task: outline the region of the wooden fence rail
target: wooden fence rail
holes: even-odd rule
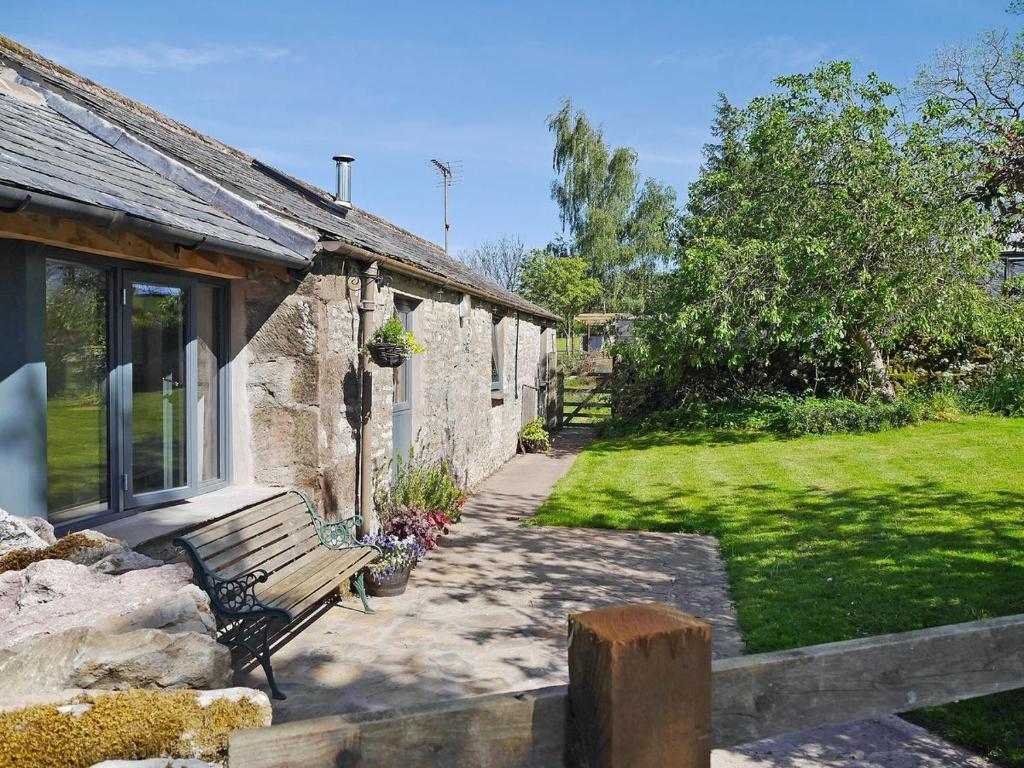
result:
[[[255,768],[351,766],[542,768],[582,765],[611,768],[675,765],[684,768],[707,767],[711,747],[726,747],[803,729],[907,711],[1024,687],[1024,615],[1020,615],[710,662],[710,627],[668,605],[647,605],[612,608],[570,616],[569,685],[450,701],[393,711],[329,717],[229,734],[229,764]]]

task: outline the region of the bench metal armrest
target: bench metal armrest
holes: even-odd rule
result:
[[[256,612],[277,611],[258,599],[255,588],[256,584],[266,582],[269,574],[264,569],[258,569],[235,578],[224,578],[214,573],[208,568],[195,548],[186,538],[176,538],[172,543],[182,549],[186,554],[192,568],[195,582],[209,597],[214,612],[222,617],[235,618]]]
[[[270,608],[257,598],[255,588],[256,584],[266,582],[269,575],[265,570],[259,569],[238,577],[229,579],[211,573],[212,585],[211,600],[216,610],[225,615],[236,615],[268,610]]]
[[[330,549],[339,550],[361,546],[358,542],[358,529],[363,523],[362,517],[358,515],[332,522],[325,519],[316,512],[310,500],[302,491],[292,490],[305,502],[310,519],[322,545]]]

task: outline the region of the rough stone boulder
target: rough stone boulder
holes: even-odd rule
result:
[[[44,560],[0,576],[0,708],[22,705],[71,689],[184,688],[221,688],[230,681],[230,652],[215,641],[215,623],[206,594],[190,583],[190,569],[185,564],[160,566],[113,576],[62,560]]]
[[[164,562],[135,551],[127,551],[111,554],[89,566],[89,571],[111,575],[120,575],[129,571],[146,569],[162,566]]]
[[[192,758],[150,758],[142,760],[106,760],[100,763],[93,764],[90,768],[221,768],[223,763],[212,763]]]
[[[55,633],[31,637],[5,650],[0,650],[0,677],[4,682],[0,700],[7,706],[21,697],[31,697],[40,691],[67,691],[71,689],[126,690],[133,688],[219,688],[229,684],[231,675],[230,651],[207,635],[196,632],[170,633],[152,629],[143,629],[115,634],[93,627],[82,626]]]
[[[54,527],[46,519],[39,517],[23,518],[24,523],[38,536],[48,545],[56,543],[57,539],[54,532]]]
[[[50,542],[46,541],[37,531],[38,526],[34,525],[27,519],[13,516],[4,510],[0,509],[0,557],[11,551],[25,549],[31,550],[42,549],[48,546]]]
[[[72,563],[83,565],[92,565],[112,555],[126,553],[131,551],[127,545],[122,541],[93,530],[83,530],[70,535],[77,537],[78,541],[73,551],[63,558]]]
[[[191,583],[191,572],[188,566],[180,564],[130,571],[117,576],[91,571],[88,567],[60,560],[44,560],[30,565],[23,570],[0,573],[0,649],[9,648],[33,636],[59,633],[77,627],[95,627],[109,633],[125,632],[146,628],[177,632],[198,632],[212,638],[216,627],[207,596]]]

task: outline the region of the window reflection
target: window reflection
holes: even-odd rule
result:
[[[107,385],[109,336],[107,328],[108,274],[106,270],[79,264],[49,260],[46,264],[46,337],[45,354],[47,385],[47,498],[50,520],[57,521],[97,512],[107,508],[109,501],[108,458],[108,398]]]

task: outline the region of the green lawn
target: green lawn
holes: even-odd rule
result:
[[[974,416],[955,423],[934,423],[874,434],[783,438],[755,433],[706,431],[648,435],[598,442],[586,449],[537,515],[537,524],[709,533],[719,538],[749,651],[766,651],[1024,612],[1024,474],[1024,420]],[[915,714],[914,719],[1008,766],[1024,766],[1024,693],[1014,693]]]

